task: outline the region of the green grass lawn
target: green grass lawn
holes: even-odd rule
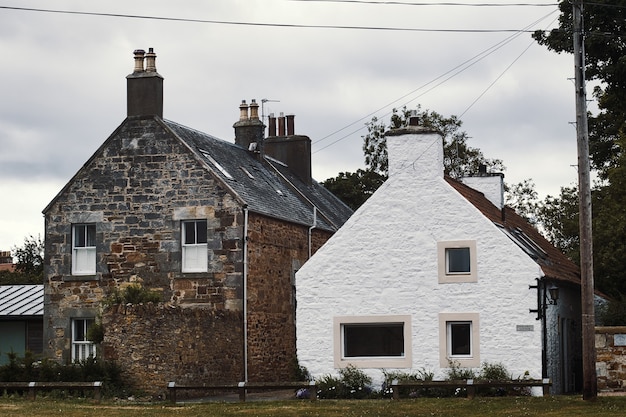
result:
[[[0,397],[0,416],[22,417],[49,416],[76,417],[145,416],[212,417],[245,416],[254,417],[313,416],[336,417],[375,416],[386,417],[425,416],[565,416],[584,416],[621,417],[626,415],[626,397],[600,397],[596,402],[587,402],[578,397],[559,396],[542,398],[532,397],[477,398],[473,400],[461,398],[435,398],[409,399],[397,401],[381,399],[377,400],[324,400],[312,402],[305,400],[273,401],[260,401],[241,403],[215,403],[172,405],[165,403],[142,404],[134,403],[118,403],[111,401],[104,401],[100,404],[95,404],[90,400],[60,400],[38,397],[35,402],[22,398]]]

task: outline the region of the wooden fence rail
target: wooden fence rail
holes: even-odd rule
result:
[[[317,387],[315,381],[305,381],[303,382],[279,382],[275,383],[253,382],[241,382],[234,384],[217,384],[213,385],[205,384],[192,385],[178,384],[175,382],[169,382],[167,387],[168,389],[168,396],[171,403],[176,403],[177,399],[177,391],[184,390],[201,390],[224,391],[234,391],[238,392],[240,401],[245,402],[248,390],[265,391],[263,390],[297,389],[304,388],[309,390],[309,398],[316,401],[317,395]]]
[[[101,401],[101,387],[103,386],[103,382],[99,381],[93,382],[0,382],[0,390],[28,390],[28,399],[35,400],[37,391],[46,390],[76,390],[80,389],[82,390],[93,389],[95,402],[98,403]]]
[[[467,380],[445,381],[400,381],[394,380],[391,385],[394,399],[399,399],[399,394],[400,388],[448,388],[452,389],[459,388],[465,388],[467,393],[467,398],[472,399],[475,397],[477,388],[517,388],[541,386],[543,390],[543,396],[549,395],[549,390],[552,383],[547,377],[543,379],[513,380],[509,381],[486,381],[469,379]]]

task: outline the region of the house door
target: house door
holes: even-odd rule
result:
[[[562,384],[563,394],[578,392],[580,385],[580,381],[582,377],[580,360],[581,362],[580,330],[576,321],[566,318],[560,319],[561,349],[561,367],[563,386]]]

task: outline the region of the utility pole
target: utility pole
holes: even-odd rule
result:
[[[573,0],[573,41],[575,64],[576,114],[577,145],[578,155],[580,252],[582,323],[583,399],[594,401],[597,397],[596,353],[595,346],[594,280],[593,273],[592,224],[591,190],[589,153],[589,146],[585,76],[584,30],[583,21],[583,0]]]

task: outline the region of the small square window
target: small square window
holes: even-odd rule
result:
[[[208,243],[207,220],[182,221],[182,272],[208,272]]]
[[[452,283],[477,282],[478,278],[477,271],[477,262],[476,241],[444,241],[437,243],[438,269],[438,279],[439,283]]]
[[[454,362],[463,367],[476,367],[480,366],[479,317],[479,313],[439,313],[439,329],[440,366],[446,368],[450,366],[450,362]]]
[[[464,247],[460,248],[446,248],[446,274],[468,274],[471,272],[470,263],[470,251],[469,247]]]

